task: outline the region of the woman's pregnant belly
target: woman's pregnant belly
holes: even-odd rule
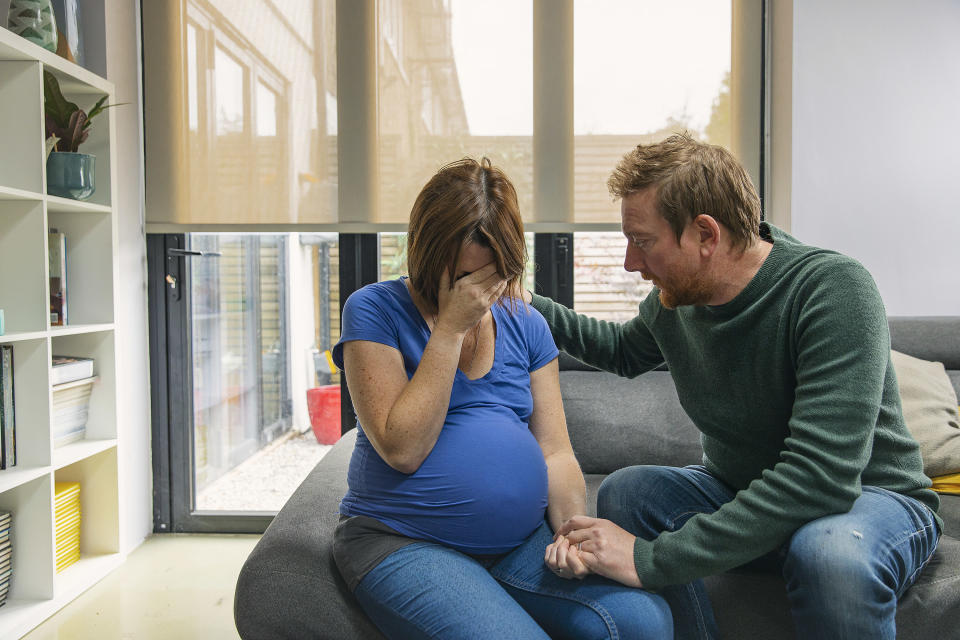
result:
[[[394,470],[382,460],[361,432],[351,461],[348,479],[350,488],[342,503],[341,511],[349,515],[368,515],[411,537],[432,540],[471,554],[492,554],[506,552],[519,545],[542,522],[547,501],[547,473],[541,449],[527,426],[511,410],[501,407],[474,407],[450,413],[434,448],[417,471],[409,475]]]

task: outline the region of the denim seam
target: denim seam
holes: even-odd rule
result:
[[[922,535],[928,532],[931,528],[936,529],[935,523],[924,525],[921,529],[905,532],[893,542],[885,547],[882,563],[886,564],[895,549],[911,539]],[[926,566],[932,557],[936,549],[936,544],[934,544],[933,549],[929,552],[924,560],[905,580],[901,588],[895,592],[898,599],[916,580],[920,573]]]
[[[587,607],[599,615],[604,622],[610,635],[610,640],[619,640],[620,637],[614,619],[599,604],[596,600],[586,599],[575,595],[549,589],[545,589],[538,585],[510,577],[501,577],[493,576],[497,580],[513,587],[530,593],[552,597],[562,600],[572,601],[577,602]]]

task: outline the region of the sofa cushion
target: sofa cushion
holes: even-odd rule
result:
[[[585,473],[609,473],[623,467],[638,464],[653,464],[681,466],[702,463],[699,432],[681,407],[670,373],[663,371],[651,371],[632,381],[610,373],[566,370],[560,373],[560,382],[566,419],[574,451]]]
[[[942,363],[924,360],[893,350],[891,355],[900,390],[904,419],[908,428],[920,445],[925,473],[929,476],[940,476],[960,471],[960,417],[957,406],[958,402],[956,393]]]

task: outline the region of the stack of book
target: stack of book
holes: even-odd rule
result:
[[[53,412],[51,422],[54,447],[59,447],[83,438],[89,413],[89,402],[94,382],[98,379],[93,376],[94,361],[89,358],[53,355],[51,381],[53,385]]]
[[[16,465],[15,414],[14,389],[14,364],[13,359],[14,353],[12,345],[0,345],[0,469],[6,469]]]
[[[2,606],[6,601],[12,577],[12,550],[10,536],[10,531],[12,524],[12,517],[10,512],[0,512],[0,606]]]
[[[80,531],[81,521],[80,498],[80,482],[55,482],[55,519],[56,541],[56,570],[60,572],[80,559]]]

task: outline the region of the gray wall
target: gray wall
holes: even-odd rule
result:
[[[863,262],[877,280],[890,315],[960,315],[960,39],[960,2],[949,0],[906,2],[899,0],[794,0],[793,22],[792,153],[791,229],[795,236],[808,243],[839,250]]]

